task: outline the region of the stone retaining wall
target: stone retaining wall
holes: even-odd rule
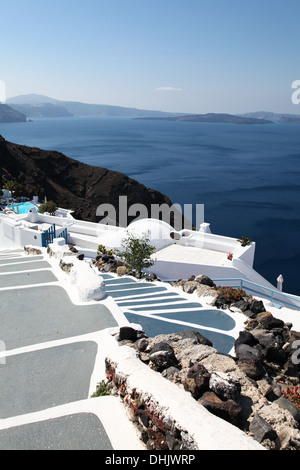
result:
[[[197,402],[190,394],[165,378],[160,373],[150,368],[139,359],[134,348],[126,346],[120,346],[116,343],[110,347],[106,359],[106,368],[107,378],[111,385],[112,393],[119,396],[127,407],[130,418],[135,424],[142,440],[148,450],[243,450],[263,450],[261,445],[238,428],[211,413]]]

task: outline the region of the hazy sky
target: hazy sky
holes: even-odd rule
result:
[[[300,0],[90,0],[0,0],[0,79],[6,83],[7,97],[30,93],[44,94],[54,98],[168,111],[196,113],[217,112],[239,113],[262,110],[300,114],[300,105],[291,104],[292,82],[300,79]]]

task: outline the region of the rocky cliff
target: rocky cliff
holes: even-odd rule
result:
[[[128,196],[128,207],[133,204],[138,203],[144,204],[148,209],[149,213],[151,204],[160,204],[167,203],[170,207],[171,203],[168,197],[152,189],[146,187],[138,182],[119,172],[84,164],[55,151],[48,151],[7,142],[4,138],[0,136],[0,184],[8,180],[13,179],[24,185],[26,192],[29,196],[38,195],[41,201],[46,196],[48,200],[54,200],[58,206],[74,210],[75,218],[93,221],[100,221],[96,216],[96,209],[101,204],[108,203],[113,205],[117,212],[117,224],[118,222],[119,196]]]
[[[0,123],[21,122],[26,122],[26,116],[20,112],[16,110],[5,104],[0,104]]]

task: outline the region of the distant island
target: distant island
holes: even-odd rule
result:
[[[135,119],[152,120],[177,121],[199,122],[218,123],[243,124],[273,124],[270,120],[239,116],[228,114],[221,114],[209,113],[207,114],[203,114],[183,115],[172,117],[147,117],[137,118]]]
[[[26,116],[20,112],[5,104],[0,104],[0,123],[5,123],[22,122],[26,122]]]
[[[247,113],[240,116],[243,117],[272,120],[271,121],[275,122],[288,123],[300,123],[300,115],[286,114],[275,113],[271,112],[259,111],[260,112]]]
[[[6,103],[17,111],[23,113],[28,118],[44,118],[67,117],[127,117],[131,118],[140,117],[160,117],[173,116],[176,114],[165,112],[124,107],[98,104],[91,104],[73,101],[63,101],[54,99],[43,95],[33,94],[23,95],[7,99]]]
[[[6,104],[10,111],[3,109],[2,114],[0,109],[0,122],[16,122],[14,119],[24,122],[24,121],[36,118],[91,117],[124,117],[136,119],[199,122],[240,124],[268,124],[276,122],[283,123],[300,123],[300,115],[283,114],[261,111],[235,115],[222,113],[193,114],[183,113],[172,113],[166,112],[100,104],[91,104],[74,101],[65,101],[54,99],[44,95],[34,94],[28,94],[26,95],[20,95],[6,100]],[[19,114],[13,115],[13,110]]]

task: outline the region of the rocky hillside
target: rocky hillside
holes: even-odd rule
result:
[[[5,104],[0,104],[0,123],[21,122],[26,122],[26,116],[20,112],[16,110]]]
[[[0,136],[0,183],[13,179],[24,185],[28,196],[38,195],[41,201],[46,196],[48,200],[54,200],[58,206],[74,210],[75,218],[93,221],[97,221],[96,210],[99,205],[105,203],[111,203],[116,209],[118,222],[119,195],[128,196],[128,206],[137,203],[143,203],[148,209],[150,214],[150,204],[166,204],[171,205],[169,198],[155,190],[146,187],[138,182],[119,172],[99,167],[89,166],[55,151],[48,151],[10,143]]]

